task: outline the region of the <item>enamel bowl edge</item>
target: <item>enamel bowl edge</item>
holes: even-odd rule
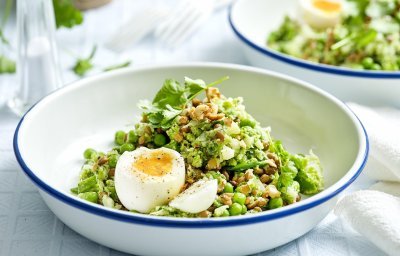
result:
[[[338,195],[354,181],[363,169],[368,155],[368,140],[364,129],[358,119],[343,103],[327,93],[309,84],[287,76],[255,68],[237,65],[213,63],[188,63],[121,70],[81,80],[65,87],[42,99],[21,119],[14,136],[14,149],[16,157],[23,170],[40,190],[42,197],[51,210],[67,225],[79,233],[99,243],[120,251],[143,255],[243,255],[267,250],[289,242],[308,232],[332,210]],[[133,116],[139,115],[136,105],[138,99],[151,98],[166,78],[182,79],[186,76],[203,79],[210,82],[228,74],[231,79],[220,86],[222,93],[232,97],[243,96],[247,108],[264,126],[271,125],[273,137],[281,138],[290,151],[306,153],[310,148],[319,155],[325,169],[326,189],[320,193],[293,205],[258,214],[218,219],[183,219],[149,216],[113,210],[78,199],[68,192],[69,183],[78,173],[83,148],[93,145],[104,138],[103,146],[107,148],[112,141],[113,131],[132,125]]]
[[[234,33],[241,43],[245,56],[252,65],[274,71],[284,73],[311,83],[327,91],[345,102],[352,101],[367,105],[373,106],[392,105],[390,106],[400,107],[400,71],[379,71],[357,70],[315,63],[286,55],[271,49],[266,46],[266,42],[268,34],[278,28],[285,15],[297,16],[298,0],[283,0],[279,1],[269,0],[239,0],[234,2],[229,11],[228,19],[231,27]]]

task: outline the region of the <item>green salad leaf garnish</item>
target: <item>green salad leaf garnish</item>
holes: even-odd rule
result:
[[[173,79],[167,79],[160,90],[159,90],[151,103],[147,100],[139,102],[139,108],[143,109],[145,114],[152,125],[166,129],[171,126],[171,122],[176,116],[180,114],[186,104],[196,96],[207,88],[218,84],[230,78],[228,77],[224,77],[213,82],[207,85],[201,80],[194,80],[185,76],[185,82],[183,86],[177,81]]]
[[[0,55],[0,74],[7,73],[15,73],[16,69],[16,63],[12,60],[4,56]]]
[[[88,57],[78,59],[75,65],[72,69],[76,75],[77,74],[79,76],[83,76],[94,67],[92,61],[95,55],[97,49],[97,45],[92,48],[92,50]]]
[[[75,27],[73,26],[80,25],[83,21],[83,16],[80,10],[79,10],[74,6],[72,1],[70,0],[53,0],[53,4],[55,16],[56,24],[57,28],[63,27],[70,28]]]

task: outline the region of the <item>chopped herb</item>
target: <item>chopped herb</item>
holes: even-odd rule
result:
[[[74,67],[73,68],[74,73],[81,77],[83,76],[94,67],[93,66],[92,60],[96,52],[97,48],[97,46],[94,46],[90,54],[87,58],[79,59],[77,61]]]
[[[9,73],[15,73],[16,69],[16,63],[12,60],[4,56],[0,55],[0,74]]]
[[[58,28],[62,27],[71,28],[77,25],[78,25],[82,24],[83,20],[83,16],[81,12],[74,6],[72,0],[53,0],[53,4],[56,23],[56,27]]]
[[[114,65],[104,68],[104,70],[105,72],[114,70],[124,68],[130,66],[131,62],[132,61],[127,61],[121,64]]]

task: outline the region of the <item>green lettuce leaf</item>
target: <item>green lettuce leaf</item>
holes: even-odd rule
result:
[[[281,196],[284,201],[288,204],[292,204],[296,202],[298,196],[300,191],[300,185],[297,181],[293,180],[292,180],[290,184],[286,186],[282,187],[278,189],[281,193]]]
[[[270,139],[270,151],[276,154],[277,154],[281,161],[282,166],[285,166],[290,158],[291,156],[289,152],[283,147],[282,142],[278,140],[274,140]]]
[[[201,92],[207,88],[207,87],[204,81],[200,79],[194,79],[196,80],[186,77],[185,78],[185,89],[187,97],[188,100],[192,100],[197,95]]]
[[[295,180],[299,182],[301,189],[301,193],[308,195],[316,194],[324,188],[322,173],[322,169],[319,158],[311,151],[309,155],[301,156],[303,155],[295,155],[291,158],[295,164],[296,168],[299,170]]]
[[[53,5],[56,23],[57,28],[63,27],[70,28],[75,27],[73,26],[80,25],[83,21],[83,16],[80,10],[77,9],[73,4],[72,0],[53,0]]]
[[[165,108],[168,104],[170,107],[174,107],[177,108],[186,103],[187,99],[185,95],[185,87],[181,85],[178,81],[171,79],[167,79],[160,90],[156,95],[152,103],[159,108]]]
[[[298,171],[293,161],[288,161],[285,165],[281,167],[281,172],[278,179],[277,186],[278,190],[281,192],[281,196],[284,201],[289,204],[296,202],[296,200],[300,191],[300,187],[299,183],[295,180],[295,178],[298,173]]]

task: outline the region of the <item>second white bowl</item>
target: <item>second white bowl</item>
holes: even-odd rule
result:
[[[252,65],[283,73],[309,82],[331,93],[344,101],[353,101],[364,104],[373,106],[380,105],[388,105],[400,107],[400,71],[377,71],[357,70],[315,63],[286,55],[271,49],[266,46],[266,42],[268,34],[277,29],[287,14],[294,16],[297,12],[297,6],[298,0],[237,0],[230,9],[229,19],[231,27],[241,42],[246,56]]]

